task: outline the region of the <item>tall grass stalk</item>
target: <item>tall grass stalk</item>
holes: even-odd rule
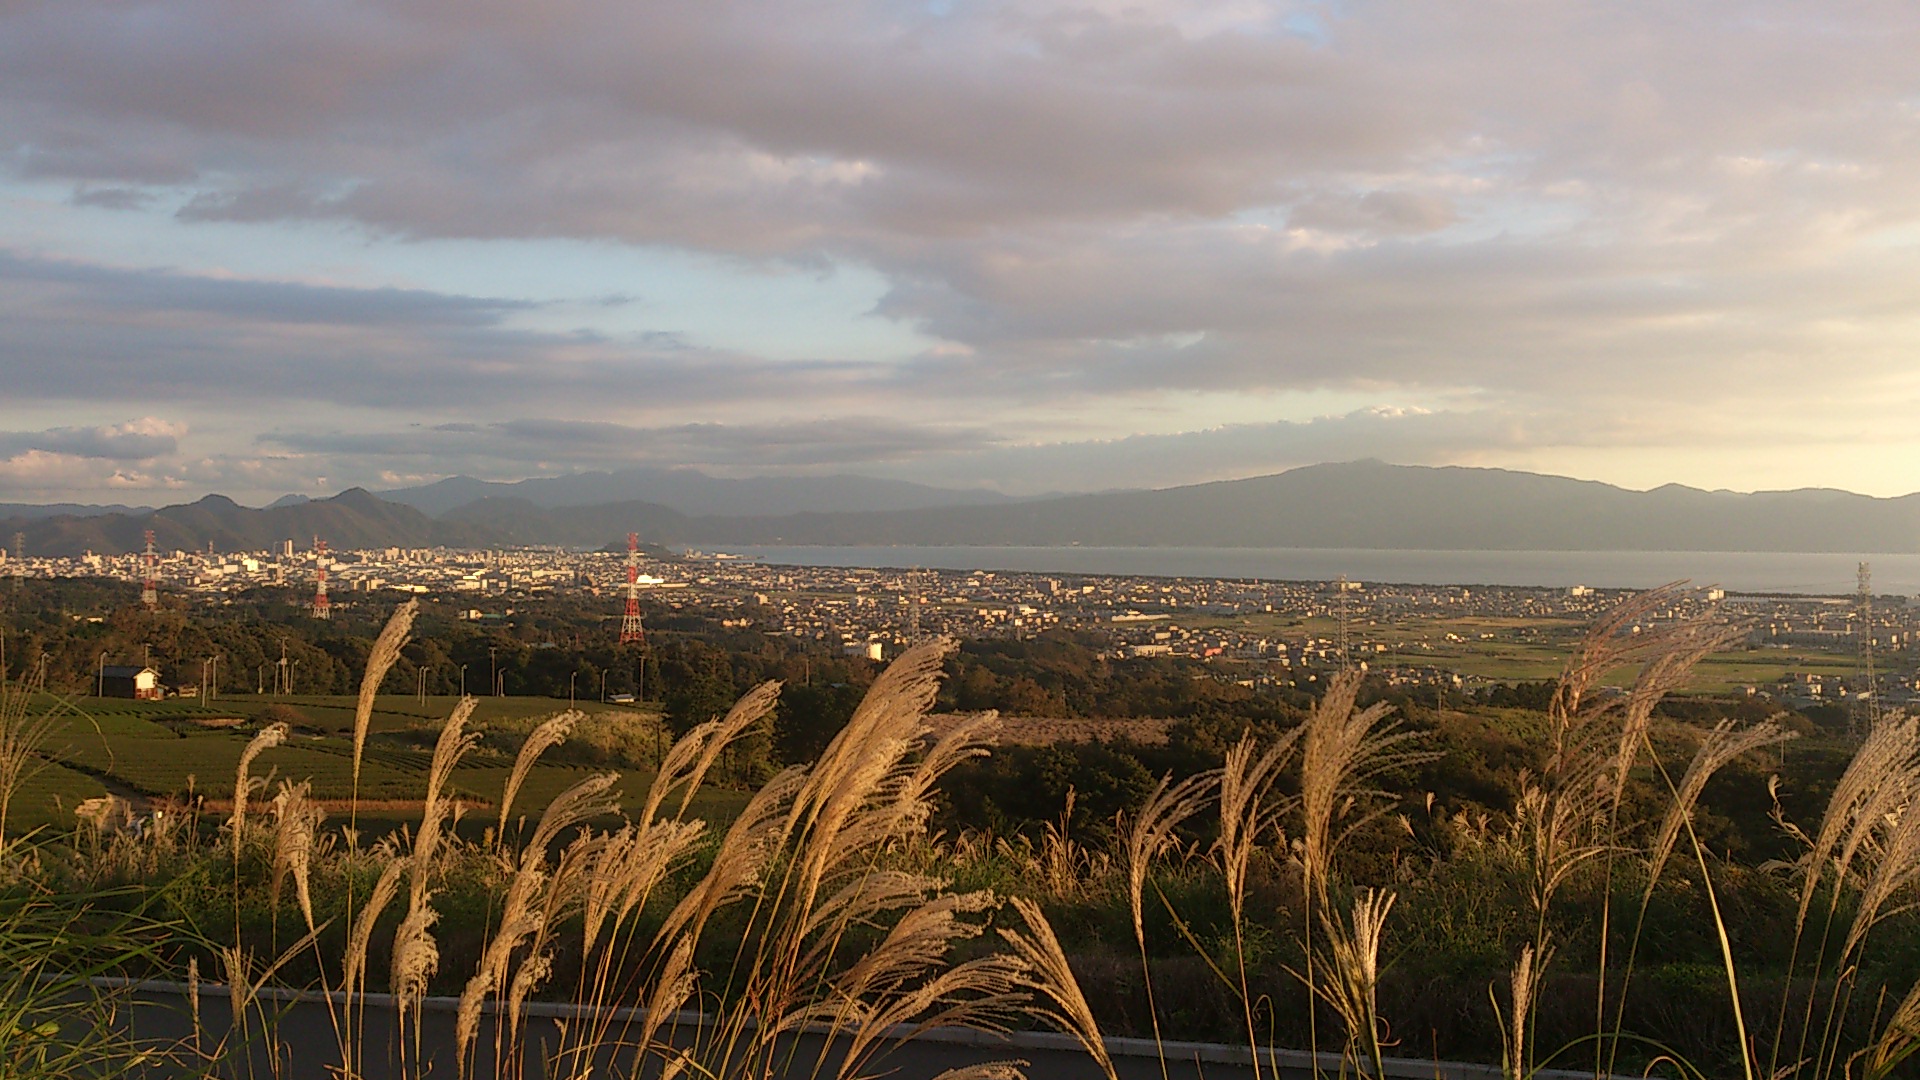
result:
[[[39,753],[58,722],[53,710],[36,711],[33,706],[34,697],[44,688],[46,664],[44,659],[20,680],[9,680],[4,664],[0,664],[0,858],[8,852],[10,815],[12,804],[22,784],[47,765]]]
[[[1203,813],[1212,798],[1217,798],[1221,774],[1209,770],[1175,783],[1170,775],[1162,778],[1142,808],[1131,819],[1125,837],[1129,913],[1140,958],[1148,1012],[1163,1079],[1168,1075],[1160,1020],[1154,994],[1151,967],[1148,956],[1144,917],[1144,891],[1154,863],[1176,843],[1176,832],[1188,821]]]

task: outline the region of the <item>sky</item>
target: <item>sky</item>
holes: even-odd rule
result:
[[[1891,496],[1920,488],[1920,8],[1908,0],[1404,0],[818,0],[0,0],[0,500],[165,504],[219,491],[245,502],[420,483],[459,473],[497,480],[632,466],[692,466],[718,475],[853,473],[1024,493],[1180,484],[1359,458],[1528,469],[1646,488],[1670,482],[1739,490],[1824,486]]]

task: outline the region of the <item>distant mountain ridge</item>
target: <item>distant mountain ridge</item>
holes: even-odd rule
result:
[[[1920,553],[1920,493],[1883,499],[1822,488],[1746,494],[1670,485],[1642,493],[1596,482],[1497,469],[1405,466],[1365,461],[1305,467],[1274,475],[1148,491],[1128,491],[992,504],[881,510],[743,515],[688,512],[656,501],[628,500],[576,506],[545,506],[529,498],[489,494],[446,510],[436,517],[358,489],[327,499],[252,510],[218,496],[149,513],[0,520],[0,543],[17,529],[26,533],[30,556],[136,551],[142,529],[153,528],[164,548],[260,549],[293,537],[303,548],[317,534],[339,548],[441,545],[468,548],[536,543],[599,548],[637,531],[645,541],[669,545],[892,545],[1374,548],[1412,550],[1623,550]]]
[[[60,516],[85,517],[118,513],[125,514],[137,514],[150,513],[153,508],[144,506],[134,507],[118,504],[99,505],[66,503],[45,504],[0,503],[0,521],[11,520],[27,520]]]
[[[1743,494],[1670,485],[1643,493],[1591,481],[1488,468],[1400,466],[1365,461],[1309,466],[1273,475],[1156,490],[1074,496],[1007,506],[936,509],[878,514],[809,514],[700,523],[695,535],[704,542],[816,545],[866,544],[1023,546],[1268,547],[1469,550],[1704,550],[1830,552],[1920,552],[1920,493],[1886,499],[1824,489]]]
[[[540,508],[577,507],[641,502],[660,504],[690,516],[776,516],[805,511],[828,512],[889,511],[965,505],[993,505],[1017,501],[1008,496],[984,489],[948,489],[904,481],[848,475],[732,478],[714,477],[693,469],[639,468],[610,472],[591,472],[496,483],[460,476],[421,486],[374,492],[379,498],[412,506],[437,517],[485,498],[519,499]]]
[[[105,555],[122,554],[143,549],[145,529],[153,529],[160,550],[204,550],[210,541],[218,551],[268,550],[291,538],[302,551],[319,535],[337,549],[401,546],[480,546],[500,542],[484,530],[444,526],[413,508],[386,502],[357,487],[331,498],[260,509],[246,508],[221,495],[210,495],[191,504],[171,506],[144,513],[118,513],[80,517],[72,515],[0,521],[0,534],[10,546],[13,532],[24,533],[26,555],[40,557],[71,557],[90,551]]]

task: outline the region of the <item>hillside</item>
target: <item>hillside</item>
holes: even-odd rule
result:
[[[688,522],[683,540],[698,543],[1294,547],[1467,550],[1690,550],[1920,552],[1920,494],[1884,499],[1821,489],[1743,494],[1670,485],[1643,493],[1595,482],[1495,469],[1410,467],[1365,461],[1306,467],[1275,475],[1158,490],[1075,496],[1013,505],[862,514],[812,514]]]
[[[543,506],[530,499],[492,494],[432,516],[356,489],[329,499],[248,510],[218,495],[158,512],[0,521],[0,535],[23,531],[29,554],[120,553],[138,548],[142,529],[153,528],[163,548],[261,549],[291,538],[303,546],[318,534],[338,547],[540,544],[597,547],[622,541],[629,530],[656,544],[1297,547],[1462,550],[1696,550],[1920,553],[1920,494],[1888,499],[1820,489],[1744,494],[1671,485],[1642,493],[1595,482],[1496,469],[1408,467],[1365,461],[1312,466],[1268,476],[1164,489],[1075,496],[1025,502],[885,511],[696,516],[653,501],[621,501],[579,506]]]
[[[0,521],[0,535],[24,533],[27,554],[46,557],[75,556],[87,551],[110,555],[141,550],[144,530],[153,529],[157,546],[164,550],[205,548],[209,543],[221,551],[270,549],[291,538],[303,550],[318,535],[338,549],[396,546],[477,546],[501,542],[494,533],[474,523],[443,524],[412,508],[385,502],[358,488],[331,498],[260,509],[242,507],[222,495],[210,495],[194,503],[167,507],[148,513],[115,513],[82,517],[70,515]]]
[[[888,511],[964,505],[989,505],[1011,502],[1009,497],[983,489],[947,489],[903,481],[846,475],[736,478],[713,477],[694,469],[639,468],[610,472],[591,472],[502,483],[458,476],[421,486],[377,492],[378,497],[439,516],[484,499],[513,499],[542,508],[578,507],[650,502],[690,516],[776,516],[810,510],[832,512]]]

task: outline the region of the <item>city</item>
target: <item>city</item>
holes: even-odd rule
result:
[[[1176,657],[1220,666],[1221,676],[1249,687],[1292,685],[1351,664],[1387,686],[1441,686],[1472,691],[1500,681],[1553,674],[1528,670],[1527,654],[1571,649],[1580,627],[1626,595],[1621,590],[1399,585],[1350,581],[1295,582],[937,570],[778,566],[719,553],[664,556],[635,553],[634,589],[645,611],[698,613],[718,628],[785,636],[877,662],[932,634],[968,640],[1033,638],[1053,629],[1095,635],[1116,658]],[[287,541],[274,551],[85,555],[67,559],[0,557],[0,576],[148,581],[204,605],[256,590],[280,590],[309,607],[323,569],[329,606],[389,605],[406,596],[420,597],[475,623],[509,624],[518,602],[545,601],[603,610],[614,621],[627,590],[628,554],[555,548],[324,550]],[[1766,679],[1728,684],[1724,690],[1796,707],[1860,701],[1870,662],[1879,705],[1896,708],[1914,703],[1920,599],[1892,596],[1745,595],[1706,588],[1650,615],[1653,622],[1715,617],[1746,626],[1745,647],[1760,658],[1733,674]]]

